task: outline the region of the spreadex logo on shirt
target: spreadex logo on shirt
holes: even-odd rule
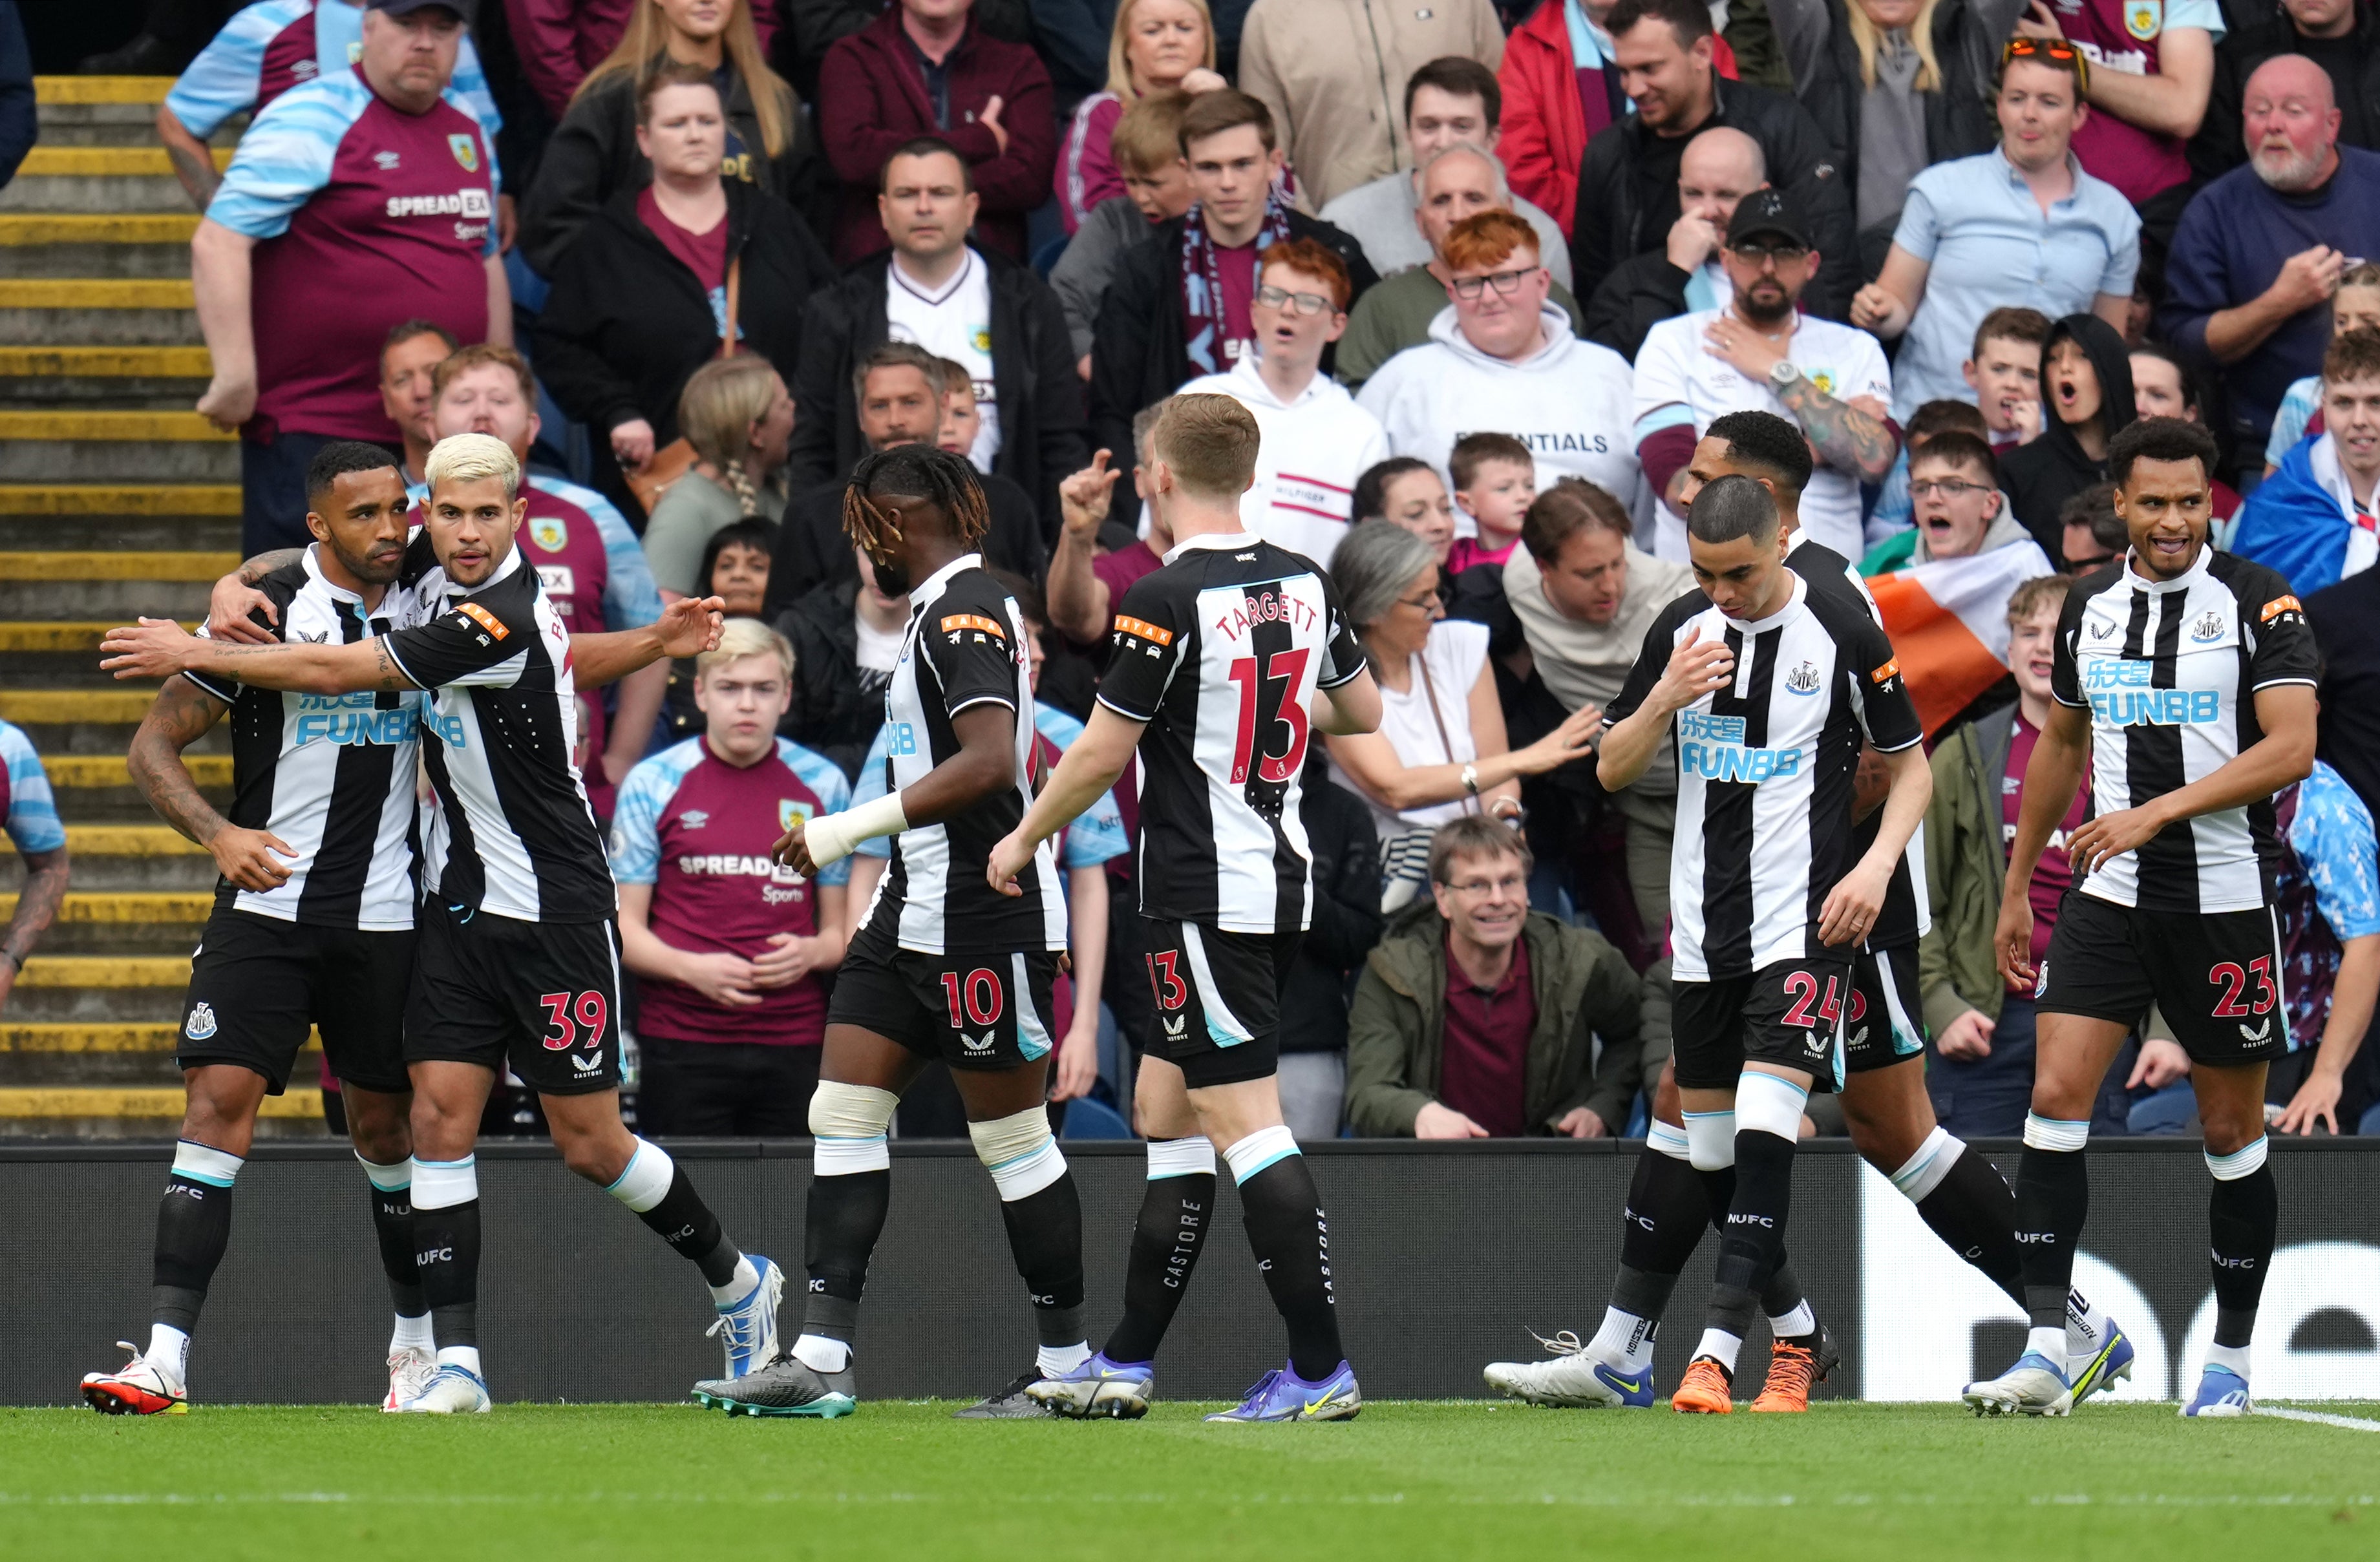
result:
[[[386,200],[386,214],[390,217],[461,217],[485,220],[492,216],[492,205],[488,190],[483,187],[464,188],[450,194],[391,196]]]
[[[1739,716],[1718,716],[1689,709],[1679,714],[1680,764],[1682,774],[1700,776],[1709,781],[1758,784],[1772,779],[1798,775],[1803,752],[1798,748],[1755,748],[1744,746],[1745,719]]]
[[[751,878],[769,880],[763,895],[771,903],[798,899],[804,880],[794,869],[762,854],[686,854],[676,856],[674,865],[680,874],[691,877]],[[789,887],[794,892],[786,895],[779,887]]]
[[[2148,660],[2093,657],[2082,664],[2083,688],[2096,721],[2116,726],[2209,724],[2221,720],[2220,691],[2152,687],[2155,664]]]

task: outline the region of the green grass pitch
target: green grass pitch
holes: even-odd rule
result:
[[[957,1423],[946,1404],[872,1402],[840,1423],[731,1420],[687,1406],[503,1406],[483,1418],[397,1418],[353,1408],[200,1408],[186,1417],[131,1420],[62,1410],[0,1411],[0,1553],[19,1559],[114,1556],[438,1562],[455,1557],[941,1559],[1613,1556],[1935,1561],[1944,1557],[2311,1558],[2380,1555],[2380,1435],[2354,1428],[2277,1420],[2182,1423],[2168,1405],[2092,1406],[2070,1421],[1975,1421],[1955,1406],[1821,1405],[1806,1417],[1683,1418],[1668,1412],[1551,1411],[1474,1403],[1377,1402],[1349,1424],[1208,1427],[1192,1405],[1162,1404],[1142,1423]],[[2368,1419],[2379,1406],[2325,1406],[2324,1411]]]

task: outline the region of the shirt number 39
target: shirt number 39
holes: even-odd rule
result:
[[[567,992],[541,994],[539,1000],[548,1012],[549,1027],[542,1043],[547,1050],[565,1051],[580,1045],[582,1031],[589,1045],[600,1041],[605,1031],[608,1015],[608,997],[601,990],[587,990],[574,994]]]

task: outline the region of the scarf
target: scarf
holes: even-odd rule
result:
[[[1181,284],[1186,355],[1199,373],[1219,373],[1229,368],[1223,350],[1224,315],[1218,248],[1205,225],[1202,204],[1194,204],[1184,217],[1181,248]],[[1289,237],[1288,210],[1277,186],[1268,192],[1263,218],[1253,247],[1256,253]]]

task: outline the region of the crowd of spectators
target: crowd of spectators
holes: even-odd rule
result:
[[[680,1132],[794,1132],[833,969],[880,868],[776,896],[781,926],[712,918],[669,832],[762,793],[794,813],[882,785],[880,701],[910,611],[843,532],[844,477],[868,452],[931,441],[978,467],[993,522],[983,551],[1028,613],[1045,761],[1082,731],[1121,597],[1172,547],[1135,491],[1153,407],[1184,389],[1241,400],[1266,436],[1245,525],[1327,567],[1383,691],[1380,731],[1317,745],[1303,805],[1317,887],[1313,929],[1284,992],[1283,1096],[1300,1135],[1604,1136],[1638,1132],[1668,1046],[1667,880],[1676,778],[1664,760],[1616,796],[1592,774],[1600,720],[1660,609],[1691,587],[1682,515],[1708,448],[1767,474],[1798,532],[1871,574],[2003,563],[2008,677],[1935,728],[1923,993],[1937,1109],[1962,1135],[2015,1133],[2031,1093],[2032,1005],[1994,971],[1988,937],[2069,577],[2119,562],[2127,543],[2104,482],[2109,437],[2142,416],[2194,418],[2218,436],[2217,541],[2289,574],[2324,646],[2322,765],[2283,799],[2293,1057],[2274,1077],[2276,1118],[2350,1132],[2380,1093],[2362,1039],[2380,985],[2380,20],[2360,0],[2164,0],[1434,1],[1210,0],[258,0],[188,60],[157,125],[201,219],[191,270],[214,373],[199,410],[240,436],[247,545],[293,539],[306,460],[331,438],[381,440],[418,476],[431,441],[466,428],[505,438],[532,468],[531,555],[580,626],[641,622],[678,595],[719,594],[736,621],[721,650],[586,703],[584,770],[616,838],[625,962],[639,977],[650,1121]],[[1064,843],[1076,938],[1052,1093],[1120,1127],[1148,995],[1138,988],[1129,784]],[[2180,1053],[2148,1016],[2102,1096],[2108,1124],[2170,1125]],[[2046,939],[2067,872],[2056,841],[2034,876],[2036,940]],[[949,1099],[905,1106],[904,1132],[947,1131]],[[204,146],[250,118],[220,177]]]

